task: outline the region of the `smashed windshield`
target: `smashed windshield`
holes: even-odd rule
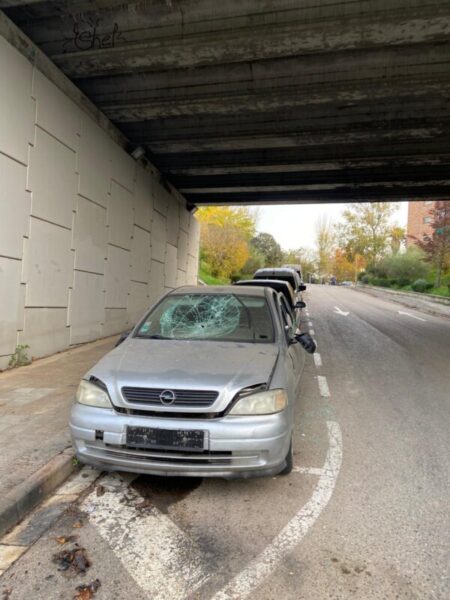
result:
[[[228,341],[255,342],[272,342],[274,338],[272,321],[265,297],[229,294],[206,294],[183,294],[171,295],[163,299],[147,317],[140,326],[136,335],[140,337],[163,339],[217,340]]]

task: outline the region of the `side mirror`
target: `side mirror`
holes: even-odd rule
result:
[[[127,330],[129,331],[126,331],[121,334],[120,335],[115,345],[115,347],[119,346],[128,336],[131,332],[131,330]]]
[[[295,305],[294,307],[297,309],[302,309],[306,307],[306,303],[303,301],[298,301]]]
[[[313,354],[316,350],[316,345],[313,339],[310,335],[306,333],[301,333],[303,334],[298,334],[295,336],[295,340],[304,348],[307,353]]]
[[[300,284],[298,288],[298,291],[306,291],[307,287],[305,284]]]

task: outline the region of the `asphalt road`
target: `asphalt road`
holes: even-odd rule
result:
[[[450,517],[449,472],[450,442],[450,322],[349,289],[311,286],[307,294],[309,315],[305,315],[304,330],[313,329],[319,356],[307,358],[297,410],[295,445],[296,470],[290,476],[246,481],[196,480],[185,482],[142,477],[131,483],[129,478],[103,476],[92,489],[46,533],[0,578],[0,590],[9,589],[9,600],[72,599],[77,585],[99,578],[101,585],[94,599],[172,600],[184,599],[219,600],[250,598],[256,600],[365,599],[445,599],[450,597],[448,573]],[[59,572],[51,557],[61,549],[54,537],[76,534],[92,563],[85,576]]]

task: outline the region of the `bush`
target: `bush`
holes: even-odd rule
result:
[[[410,285],[411,283],[411,279],[405,277],[401,277],[399,278],[391,281],[400,287],[405,287]]]
[[[412,281],[425,278],[429,272],[429,266],[423,262],[423,252],[414,246],[409,248],[405,253],[389,256],[384,259],[377,268],[380,273],[385,272],[385,277],[397,280],[398,285],[401,280],[408,280],[407,286]]]
[[[392,281],[388,279],[384,278],[373,278],[371,282],[372,285],[383,287],[387,287],[385,288],[391,287],[392,283]]]
[[[414,291],[423,293],[432,288],[433,284],[424,279],[417,279],[411,286]]]
[[[357,278],[358,281],[362,281],[364,277],[365,277],[369,278],[368,273],[367,275],[366,271],[360,271],[362,272],[358,273]]]
[[[368,274],[364,274],[359,280],[364,284],[369,284],[370,282],[370,276]]]

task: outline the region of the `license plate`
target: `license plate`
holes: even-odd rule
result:
[[[186,449],[194,451],[202,451],[205,447],[205,432],[202,430],[172,430],[166,429],[128,426],[126,435],[127,445],[136,448],[171,449]]]

